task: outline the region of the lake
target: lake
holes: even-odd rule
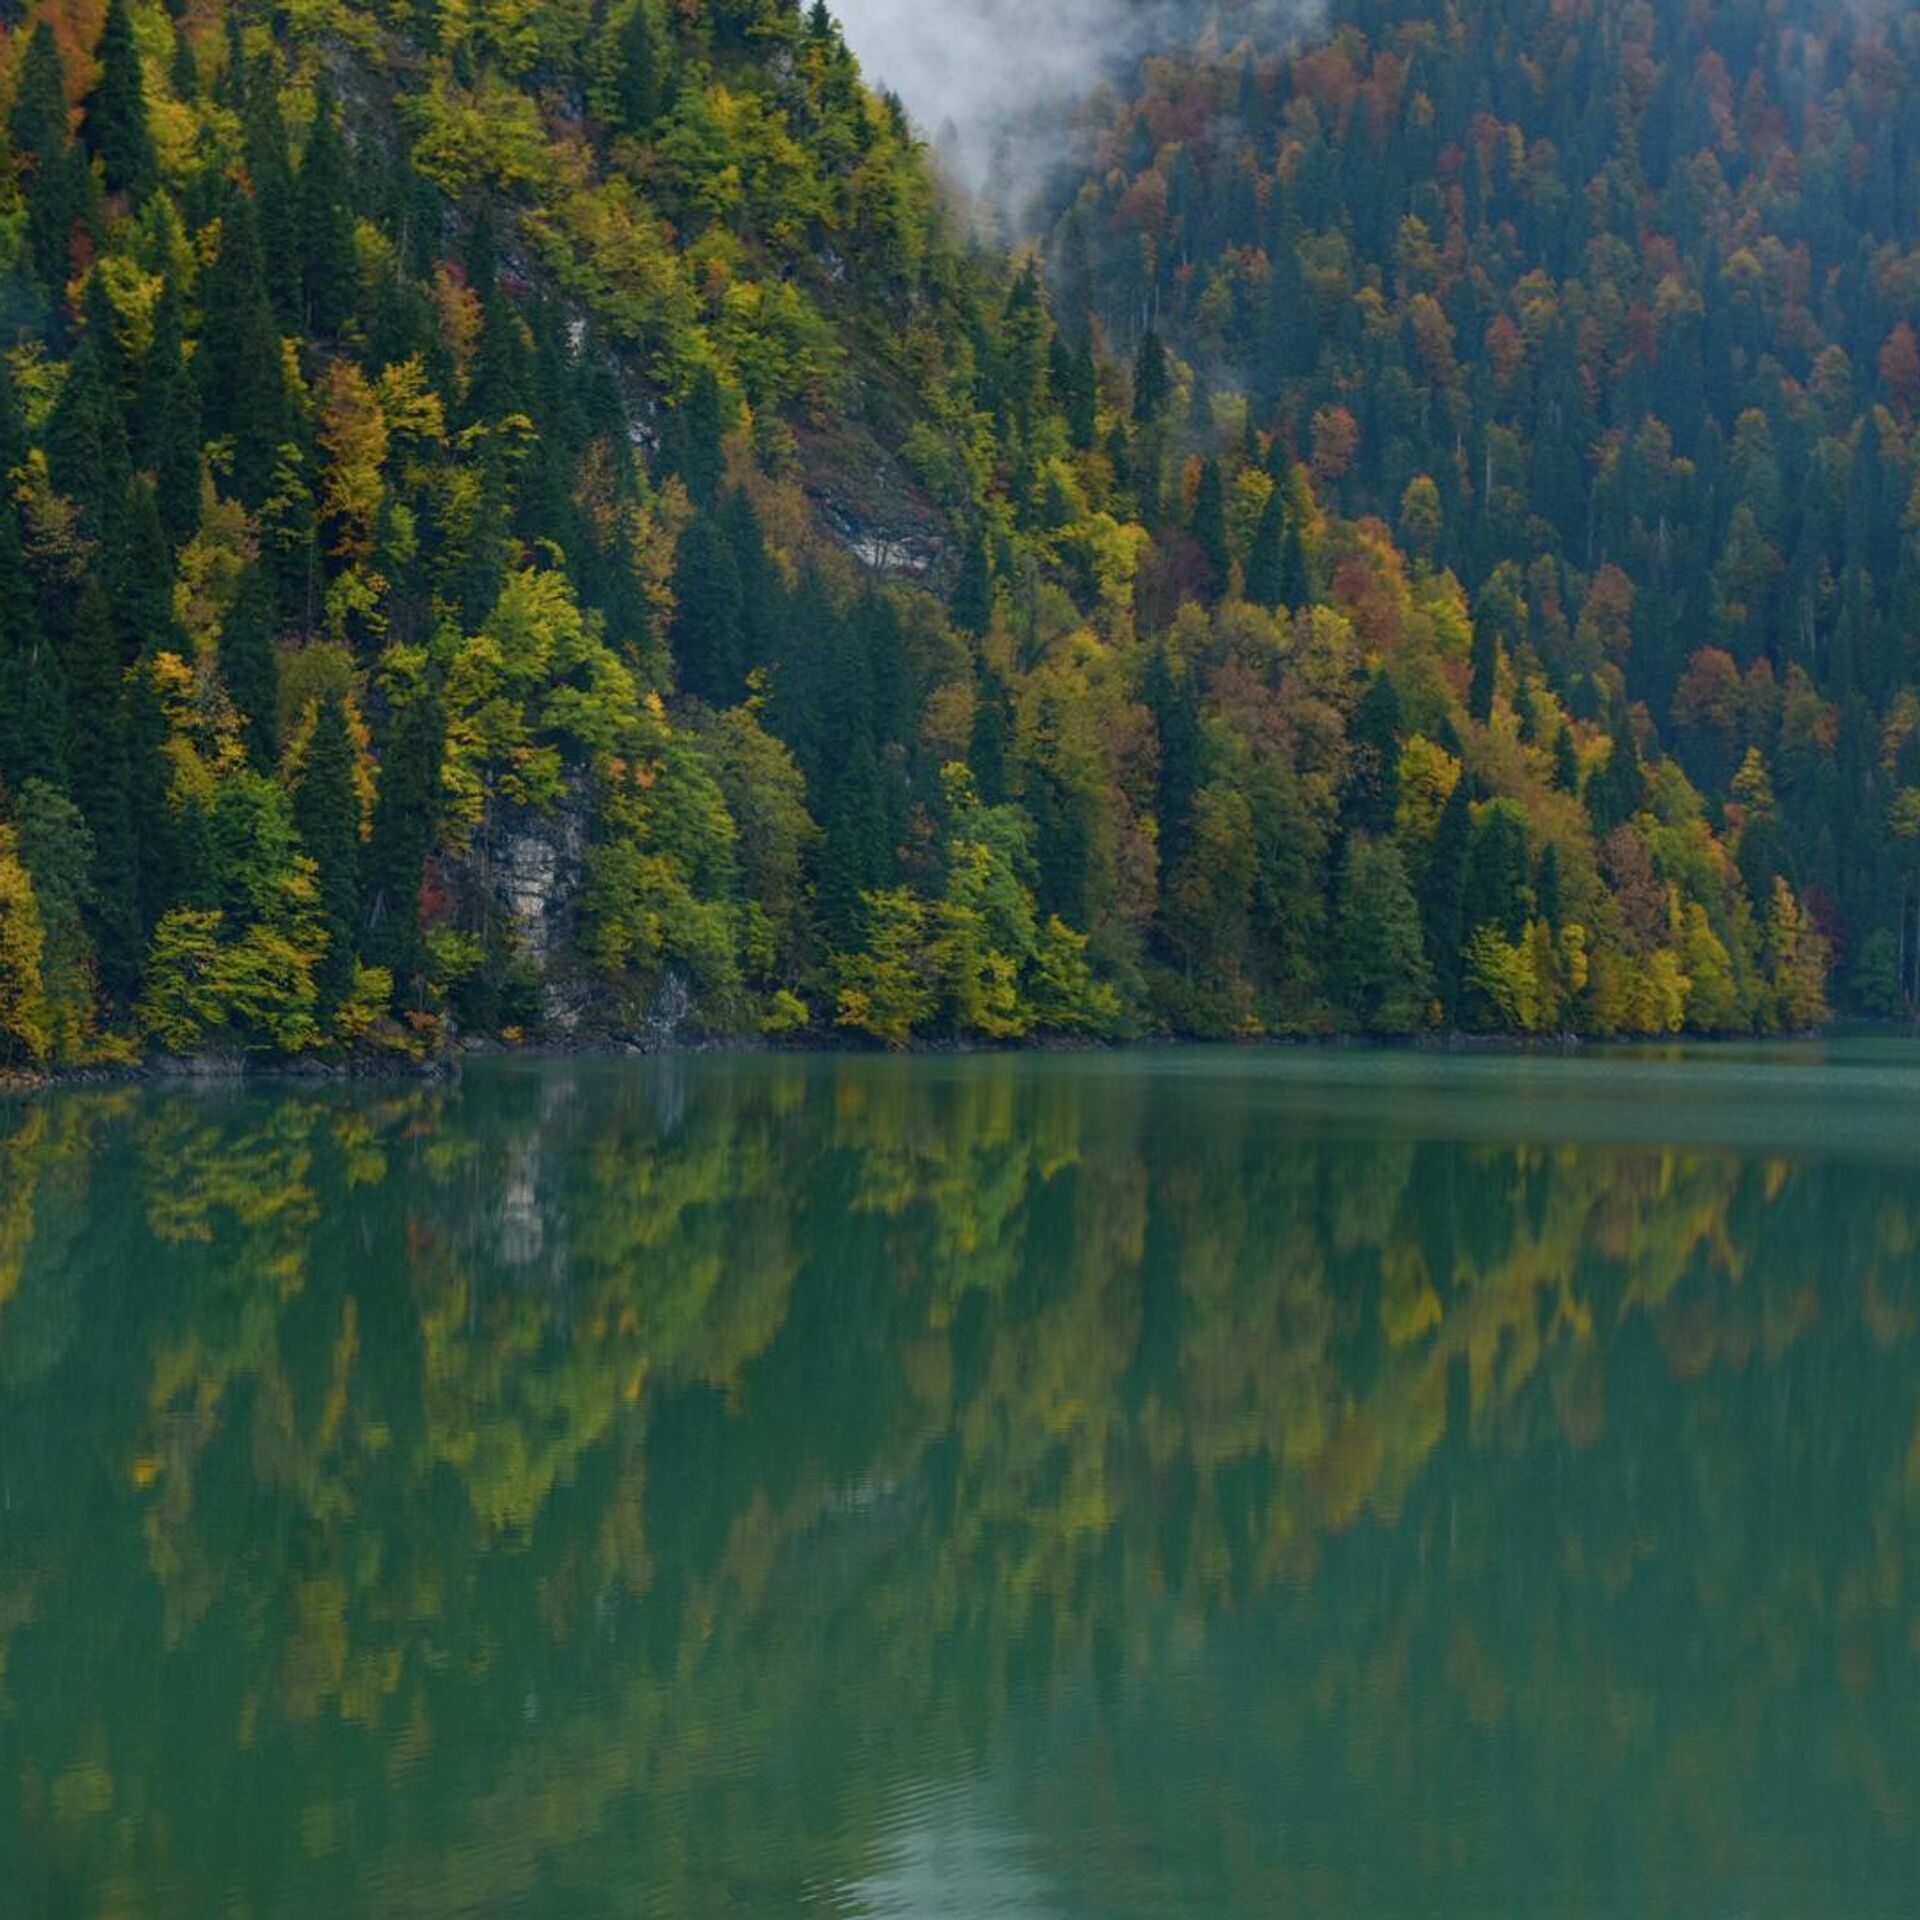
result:
[[[1920,1045],[1867,1043],[1565,1058],[1184,1051],[1078,1057],[476,1062],[455,1086],[84,1089],[0,1105],[0,1912],[174,1920],[441,1916],[1459,1917],[1910,1915],[1920,1881]]]

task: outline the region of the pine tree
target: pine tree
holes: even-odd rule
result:
[[[10,505],[0,505],[0,786],[17,792],[30,780],[64,788],[67,744],[67,687],[63,662],[44,631],[34,591],[26,572],[16,516]]]
[[[1342,1000],[1363,1030],[1382,1035],[1408,1034],[1425,1025],[1431,982],[1424,953],[1421,920],[1398,849],[1389,842],[1376,843],[1359,836],[1349,843],[1341,876],[1338,925],[1339,985]]]
[[[275,651],[275,616],[272,586],[264,566],[256,562],[246,569],[235,601],[220,630],[218,661],[223,682],[243,720],[243,737],[250,762],[262,773],[272,772],[277,760],[278,669]]]
[[[99,48],[100,78],[87,104],[84,125],[88,147],[100,158],[108,190],[140,198],[153,190],[158,180],[158,165],[147,116],[143,76],[127,0],[109,0]]]
[[[956,630],[975,639],[984,638],[991,630],[993,607],[993,582],[987,545],[981,530],[975,529],[969,537],[963,556],[950,607],[950,617]]]
[[[1202,780],[1202,737],[1197,695],[1190,672],[1176,672],[1164,642],[1149,657],[1141,695],[1154,722],[1160,750],[1156,804],[1161,870],[1170,873],[1184,856],[1190,836],[1194,801]]]
[[[89,176],[83,157],[70,135],[70,119],[62,65],[50,23],[44,16],[34,26],[22,58],[9,125],[13,146],[28,162],[27,227],[29,249],[37,275],[58,308],[71,272],[74,231],[90,210]]]
[[[1636,738],[1624,711],[1616,718],[1608,760],[1587,778],[1585,799],[1597,832],[1604,835],[1631,818],[1643,802],[1645,782],[1643,765]]]
[[[1469,716],[1483,725],[1490,721],[1493,711],[1497,682],[1499,654],[1498,636],[1492,619],[1482,619],[1475,627],[1472,644],[1468,704]]]
[[[335,336],[353,312],[357,269],[351,206],[352,169],[331,89],[323,81],[316,100],[316,116],[298,178],[298,210],[304,304],[309,326],[321,333]]]
[[[278,324],[290,328],[299,322],[301,309],[303,251],[298,197],[271,57],[247,67],[242,131],[253,217],[264,283]]]
[[[401,708],[388,739],[370,831],[364,850],[362,892],[365,927],[363,950],[368,961],[391,972],[397,994],[404,997],[421,970],[420,897],[427,856],[438,832],[445,725],[440,701],[430,694],[417,694]]]
[[[700,513],[689,523],[678,545],[673,580],[675,607],[672,635],[673,653],[681,690],[714,706],[728,706],[738,699],[745,680],[744,593],[735,554],[715,513]]]
[[[1344,801],[1344,818],[1350,830],[1382,838],[1393,831],[1399,802],[1400,785],[1399,760],[1404,743],[1402,706],[1390,676],[1383,670],[1376,672],[1356,707],[1349,726],[1350,770]]]
[[[1247,555],[1244,573],[1244,591],[1247,602],[1270,611],[1280,611],[1286,604],[1283,593],[1284,543],[1287,526],[1287,514],[1281,488],[1276,485],[1269,494]]]
[[[1157,331],[1149,329],[1142,337],[1136,356],[1133,377],[1133,417],[1138,426],[1147,427],[1156,423],[1172,395],[1172,382],[1168,353]]]
[[[336,1013],[352,991],[361,923],[361,856],[359,799],[355,788],[356,754],[344,705],[337,695],[320,705],[293,795],[294,820],[306,853],[315,863],[320,917],[328,944],[315,972],[318,1011],[324,1020]]]
[[[1189,529],[1206,563],[1208,577],[1207,592],[1209,598],[1216,598],[1227,589],[1231,572],[1231,559],[1225,508],[1224,484],[1219,461],[1210,458],[1202,465]]]
[[[231,481],[233,493],[249,508],[257,508],[270,493],[282,446],[292,436],[293,422],[278,324],[268,290],[254,203],[244,189],[230,192],[222,218],[220,249],[205,278],[202,303],[207,318],[193,366],[199,384],[205,432],[231,442]]]
[[[153,475],[156,501],[169,540],[177,549],[191,537],[200,517],[201,407],[199,392],[184,357],[179,298],[169,283],[156,307],[153,339],[143,366],[135,411],[135,456],[138,466]]]
[[[1418,895],[1425,954],[1440,1006],[1450,1019],[1457,1014],[1461,985],[1464,936],[1463,917],[1466,868],[1472,825],[1467,779],[1460,777],[1442,811],[1423,864]]]
[[[703,365],[697,372],[686,396],[670,413],[667,431],[667,445],[673,471],[679,475],[696,506],[709,506],[717,499],[724,475],[723,443],[725,428],[723,395],[718,378],[712,367]]]
[[[639,138],[651,131],[663,108],[665,57],[649,0],[636,0],[620,32],[616,109],[621,130]]]
[[[73,791],[95,845],[90,924],[104,991],[121,1005],[130,1005],[138,987],[144,945],[139,914],[138,869],[121,669],[110,606],[100,586],[95,582],[85,589],[75,614],[66,656],[69,682],[69,737],[66,755]]]

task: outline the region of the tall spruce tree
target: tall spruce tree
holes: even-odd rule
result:
[[[157,506],[169,540],[177,548],[189,540],[200,518],[201,404],[199,391],[185,359],[179,296],[169,282],[156,306],[152,341],[142,367],[135,412],[135,457],[138,465],[153,476]]]
[[[356,755],[344,702],[336,695],[319,706],[293,795],[294,820],[306,853],[315,863],[320,916],[328,945],[315,971],[318,1010],[324,1019],[337,1012],[352,991],[361,925],[361,872],[360,805],[355,783]]]
[[[83,155],[70,135],[70,117],[62,65],[51,25],[45,16],[37,20],[22,56],[9,123],[12,144],[27,163],[26,202],[28,247],[38,277],[52,301],[57,316],[71,271],[74,232],[90,211],[90,177]]]
[[[232,492],[248,507],[257,508],[270,493],[282,445],[290,438],[293,423],[279,328],[268,289],[253,199],[243,188],[230,191],[221,220],[219,250],[205,277],[203,303],[206,319],[194,365],[207,434],[230,443]]]
[[[420,926],[420,900],[426,861],[438,831],[445,723],[442,705],[436,696],[422,691],[401,706],[386,742],[371,828],[363,853],[362,909],[365,930],[361,948],[369,962],[391,972],[397,997],[403,1004],[411,999],[422,967],[423,943]]]
[[[247,567],[234,602],[222,624],[218,646],[218,661],[222,680],[242,718],[243,739],[250,762],[262,773],[272,772],[277,760],[278,671],[274,644],[276,621],[273,589],[265,567],[257,561]]]
[[[1270,611],[1278,611],[1285,605],[1284,552],[1287,518],[1282,490],[1277,484],[1269,494],[1249,548],[1244,569],[1244,591],[1247,602]]]
[[[100,159],[108,190],[140,197],[152,191],[158,182],[157,158],[148,119],[142,70],[127,0],[109,0],[98,52],[101,74],[85,109],[84,131],[89,149]]]
[[[298,177],[297,198],[304,305],[308,326],[323,334],[336,336],[353,311],[356,281],[351,165],[331,87],[323,81],[317,92],[315,118]]]

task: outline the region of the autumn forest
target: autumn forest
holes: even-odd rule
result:
[[[458,1036],[591,1043],[689,1035],[908,1043],[1153,1036],[1794,1034],[1844,1013],[1902,1020],[1920,996],[1920,251],[1920,21],[1909,13],[1747,0],[1396,5],[1356,0],[1283,37],[1235,8],[1090,91],[1021,225],[973,206],[896,99],[868,85],[828,8],[774,0],[12,0],[0,18],[0,1067],[114,1065],[149,1054],[424,1059]]]

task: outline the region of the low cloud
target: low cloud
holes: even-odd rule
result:
[[[1249,32],[1298,32],[1318,15],[1318,0],[1242,0],[1222,6],[1202,0],[931,0],[835,0],[844,30],[869,79],[898,93],[921,131],[934,142],[963,183],[1016,213],[1043,186],[1046,168],[1065,156],[1067,121],[1074,102],[1154,49],[1190,42],[1216,21],[1229,41]]]

